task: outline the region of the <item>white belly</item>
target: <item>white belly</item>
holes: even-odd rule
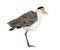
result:
[[[35,23],[28,27],[23,27],[23,29],[30,31],[34,30],[40,25],[42,18],[40,17]]]
[[[38,27],[40,23],[36,22],[35,23],[28,27],[24,27],[25,30],[31,31],[37,28]]]

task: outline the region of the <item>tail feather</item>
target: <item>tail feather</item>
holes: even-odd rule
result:
[[[13,26],[10,30],[10,31],[14,30]]]
[[[18,22],[19,23],[18,19],[14,19],[14,20],[8,22],[7,24],[9,24],[11,28],[8,30],[10,31],[14,30],[16,27],[17,29],[21,28],[21,26],[17,26]]]
[[[15,27],[18,22],[18,21],[19,20],[15,19],[7,23],[12,27]]]

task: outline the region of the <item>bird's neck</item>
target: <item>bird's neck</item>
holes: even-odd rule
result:
[[[41,20],[42,16],[42,12],[39,10],[37,10],[37,19],[40,20]]]

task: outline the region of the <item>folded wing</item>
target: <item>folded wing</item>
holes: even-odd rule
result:
[[[9,22],[8,23],[10,26],[15,28],[18,27],[24,27],[32,25],[32,24],[36,22],[34,21],[37,21],[37,16],[36,12],[30,11],[26,13],[20,16],[20,17]]]

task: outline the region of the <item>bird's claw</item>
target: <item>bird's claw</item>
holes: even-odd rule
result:
[[[36,47],[32,45],[28,45],[28,47]]]

